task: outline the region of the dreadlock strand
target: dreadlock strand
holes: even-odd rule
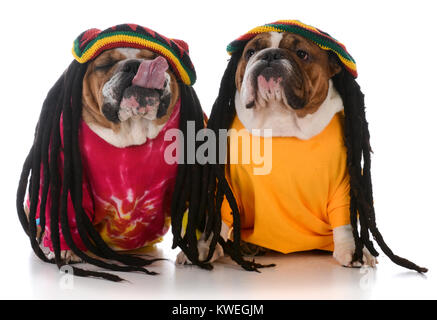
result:
[[[181,236],[183,226],[182,225],[183,218],[185,214],[187,205],[186,203],[189,195],[189,188],[191,185],[191,175],[187,163],[187,149],[186,147],[187,143],[184,138],[180,143],[178,147],[182,149],[183,158],[178,160],[182,163],[178,163],[178,171],[175,184],[171,207],[171,219],[173,238],[173,243],[172,248],[179,246],[188,257],[190,255],[186,246],[185,238]],[[187,129],[187,118],[186,114],[187,110],[185,108],[181,108],[180,113],[180,124],[179,126],[183,134],[183,137],[186,137]],[[183,98],[185,98],[185,91],[181,86],[181,105],[183,102]]]
[[[195,164],[187,163],[187,168],[192,180],[190,184],[187,201],[188,203],[188,213],[186,229],[184,236],[188,248],[191,252],[191,255],[198,257],[197,241],[196,236],[196,224],[199,206],[199,200],[198,195],[200,191],[199,181],[200,173]],[[184,98],[185,106],[190,106],[181,111],[181,116],[184,122],[194,121],[195,127],[195,133],[202,128],[196,120],[196,111],[193,107],[195,100],[190,90],[186,86],[182,86],[181,94]],[[188,147],[189,141],[185,141],[186,150],[189,151]],[[195,150],[197,150],[198,141],[195,141]]]
[[[199,212],[201,213],[198,218],[197,225],[199,226],[200,230],[205,230],[205,237],[208,239],[210,235],[211,234],[207,232],[207,224],[209,220],[208,217],[208,207],[207,209],[208,203],[207,204],[208,194],[208,183],[210,175],[210,172],[207,167],[208,165],[209,164],[205,164],[202,168],[201,176],[202,176],[201,186],[200,193],[200,197]]]
[[[205,226],[206,216],[205,212],[206,202],[206,197],[203,196],[206,191],[206,188],[202,188],[205,184],[207,180],[208,173],[207,169],[204,165],[200,166],[196,157],[195,166],[196,178],[196,182],[193,186],[195,198],[193,199],[198,207],[194,223],[195,223],[197,230],[203,230]],[[194,115],[193,120],[195,121],[196,129],[196,133],[206,129],[205,122],[205,116],[201,106],[200,102],[196,93],[193,88],[187,87],[189,94],[192,107],[194,111]],[[197,157],[197,151],[201,143],[196,138],[195,142],[196,146],[196,155]]]
[[[364,102],[364,96],[361,92],[359,86],[350,74],[343,69],[340,73],[333,77],[334,84],[341,96],[343,101],[345,113],[345,142],[348,149],[347,159],[350,177],[351,195],[351,201],[357,202],[357,213],[362,221],[361,226],[363,235],[368,237],[368,230],[372,233],[373,237],[383,252],[396,264],[409,269],[415,270],[421,273],[427,272],[426,268],[420,267],[406,259],[395,255],[385,242],[381,234],[376,226],[371,183],[370,168],[370,154],[371,150],[369,140],[368,124],[365,119]],[[370,241],[365,241],[366,246],[373,255],[376,251]],[[360,242],[364,239],[355,237],[356,230],[354,230],[354,238],[356,242],[356,247],[359,251]],[[364,168],[362,169],[361,164],[362,156],[364,160]],[[355,259],[359,254],[359,252],[355,252]],[[354,150],[350,153],[349,148]],[[357,228],[356,224],[353,228]]]
[[[355,198],[351,196],[350,205],[350,219],[352,228],[352,232],[355,244],[355,250],[352,261],[358,261],[362,262],[363,252],[363,244],[362,240],[358,231],[357,222],[357,210],[356,205]]]
[[[24,200],[28,183],[28,177],[31,171],[31,164],[33,156],[33,146],[32,146],[25,160],[20,177],[19,183],[17,191],[16,203],[17,213],[18,211],[19,220],[25,232],[29,237],[29,222],[26,213],[24,209]]]
[[[216,178],[211,169],[209,166],[211,166],[212,165],[208,164],[205,166],[208,167],[208,172],[207,171],[208,176],[207,185],[207,193],[204,195],[207,199],[207,207],[206,209],[209,214],[208,213],[208,218],[206,222],[205,229],[205,235],[208,239],[210,235],[213,230],[214,226],[214,222],[216,218],[215,215],[220,213],[218,213],[215,209],[214,204],[215,194],[216,194],[214,181]]]
[[[33,157],[32,162],[33,162],[32,169],[32,173],[33,178],[31,181],[29,196],[30,201],[28,221],[29,220],[28,228],[29,226],[29,239],[33,250],[38,257],[44,261],[48,261],[45,255],[41,249],[37,237],[37,231],[36,214],[38,203],[40,187],[40,174],[41,168],[40,164],[41,152],[40,144],[36,144],[37,147],[33,153]],[[38,186],[34,183],[37,182]],[[38,141],[40,138],[38,136]]]
[[[198,257],[198,252],[196,234],[196,227],[194,222],[197,220],[196,215],[198,208],[198,202],[192,198],[196,196],[194,193],[193,187],[196,183],[196,175],[197,173],[193,165],[188,165],[188,171],[189,171],[193,181],[192,182],[191,187],[192,188],[188,193],[188,210],[187,223],[185,232],[184,237],[187,248],[191,251],[191,255]],[[198,258],[196,262],[197,264]]]
[[[216,210],[215,214],[210,217],[212,221],[211,226],[212,224],[213,228],[209,234],[206,232],[205,234],[207,239],[208,239],[212,231],[212,237],[211,242],[209,247],[209,251],[206,259],[205,260],[207,261],[211,259],[214,253],[214,250],[218,242],[220,236],[222,235],[220,234],[221,230],[222,223],[221,216],[221,205],[223,202],[224,192],[217,190],[215,210]]]
[[[217,178],[219,182],[219,187],[223,189],[222,191],[226,197],[231,209],[233,218],[234,237],[233,244],[233,248],[237,251],[235,252],[240,252],[241,230],[241,223],[238,205],[234,196],[230,188],[227,183],[226,179],[223,172],[219,168],[215,168],[216,170]]]
[[[171,207],[171,219],[173,239],[172,249],[176,248],[181,239],[182,221],[184,210],[180,210],[180,206],[182,194],[186,189],[182,187],[186,177],[186,167],[182,164],[178,164],[178,168],[174,190],[172,198]]]
[[[363,168],[363,180],[367,182],[366,189],[366,196],[369,200],[369,203],[373,204],[373,193],[371,175],[370,171],[371,169],[371,160],[370,153],[372,152],[370,144],[370,136],[367,122],[364,117],[365,124],[364,129],[363,154],[364,165]],[[369,250],[372,255],[377,256],[378,254],[372,242],[367,231],[372,220],[375,221],[375,216],[374,211],[370,206],[370,222],[367,218],[366,225],[366,229],[368,242],[366,242],[366,246]],[[364,99],[363,102],[364,105]]]
[[[60,182],[58,162],[60,147],[60,125],[59,123],[62,110],[62,103],[55,105],[55,108],[52,120],[53,120],[52,129],[52,139],[50,148],[49,169],[52,174],[50,175],[51,197],[51,206],[49,214],[50,218],[50,239],[52,244],[54,256],[54,263],[60,268],[62,267],[62,263],[60,253],[61,250],[59,228],[59,208],[60,186]],[[65,91],[60,99],[65,100]],[[65,86],[65,78],[64,80],[64,88]]]
[[[42,141],[41,152],[41,164],[43,172],[42,189],[41,196],[40,201],[41,199],[39,210],[40,214],[39,219],[40,219],[39,224],[41,231],[38,240],[39,243],[41,243],[45,228],[46,224],[46,205],[50,182],[49,161],[49,148],[50,140],[52,129],[52,121],[47,121],[47,127],[45,130]]]

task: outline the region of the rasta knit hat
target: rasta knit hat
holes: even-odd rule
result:
[[[126,47],[150,50],[166,58],[172,70],[178,78],[186,85],[193,85],[196,79],[196,75],[194,67],[190,59],[189,54],[188,46],[184,41],[176,39],[170,39],[150,29],[134,24],[120,24],[102,31],[98,29],[90,29],[80,34],[74,41],[72,51],[74,58],[80,63],[85,63],[94,59],[104,51],[109,49]]]
[[[331,51],[336,54],[348,72],[355,78],[358,76],[357,71],[356,64],[353,58],[347,51],[345,46],[327,33],[309,25],[307,25],[297,20],[280,20],[275,22],[266,24],[255,28],[231,42],[227,47],[227,52],[231,55],[235,52],[243,48],[247,42],[259,34],[267,32],[287,32],[297,34],[313,42],[324,50]]]

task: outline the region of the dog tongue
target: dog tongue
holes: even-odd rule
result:
[[[159,56],[153,60],[144,60],[140,65],[136,75],[132,81],[133,85],[145,88],[156,89],[163,89],[166,77],[165,76],[165,72],[168,68],[168,64],[165,58]]]

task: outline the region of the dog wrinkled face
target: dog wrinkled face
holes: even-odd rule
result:
[[[308,40],[296,34],[271,32],[259,34],[247,43],[245,47],[237,69],[235,82],[245,108],[265,108],[272,104],[280,105],[285,109],[293,112],[299,117],[304,117],[317,111],[320,106],[327,96],[329,87],[329,79],[342,69],[327,52]]]
[[[109,127],[117,131],[118,124],[132,120],[145,119],[155,121],[159,124],[167,120],[172,108],[178,97],[178,87],[176,78],[170,70],[166,60],[153,52],[145,49],[118,48],[103,52],[93,61],[89,65],[83,81],[83,93],[84,109],[88,114],[84,117],[87,122],[92,122],[104,127]]]

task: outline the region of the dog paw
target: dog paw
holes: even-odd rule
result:
[[[188,258],[182,250],[177,256],[176,259],[175,263],[180,265],[191,264],[190,260]]]
[[[200,261],[204,261],[207,257],[209,252],[209,243],[204,241],[201,241],[198,246],[199,254],[199,259]],[[217,245],[211,258],[209,261],[211,263],[215,261],[224,256],[224,252],[222,246],[218,244]]]
[[[350,224],[334,228],[333,234],[334,242],[334,250],[333,255],[336,260],[342,265],[348,267],[354,267],[369,266],[374,267],[378,263],[376,258],[365,248],[363,248],[363,263],[356,261],[352,262],[353,257],[355,250],[355,243],[353,235],[352,228]]]
[[[375,267],[378,262],[376,258],[366,249],[368,248],[363,248],[363,265],[361,262],[357,261],[352,262],[353,255],[355,251],[355,244],[351,245],[344,245],[336,246],[333,255],[336,260],[342,265],[346,267],[357,267],[366,266]]]
[[[67,264],[72,263],[78,263],[82,261],[80,257],[79,257],[70,250],[61,250],[60,255],[62,261]],[[47,256],[47,258],[51,260],[54,259],[55,259],[55,253],[50,251]]]
[[[198,244],[199,259],[200,261],[204,261],[207,257],[209,252],[209,245],[208,241],[204,241],[200,240]],[[217,245],[213,254],[211,258],[208,262],[211,263],[215,261],[224,256],[224,252],[222,247],[219,245]],[[177,256],[176,260],[176,264],[181,264],[179,265],[187,264],[191,264],[191,262],[182,250]]]

